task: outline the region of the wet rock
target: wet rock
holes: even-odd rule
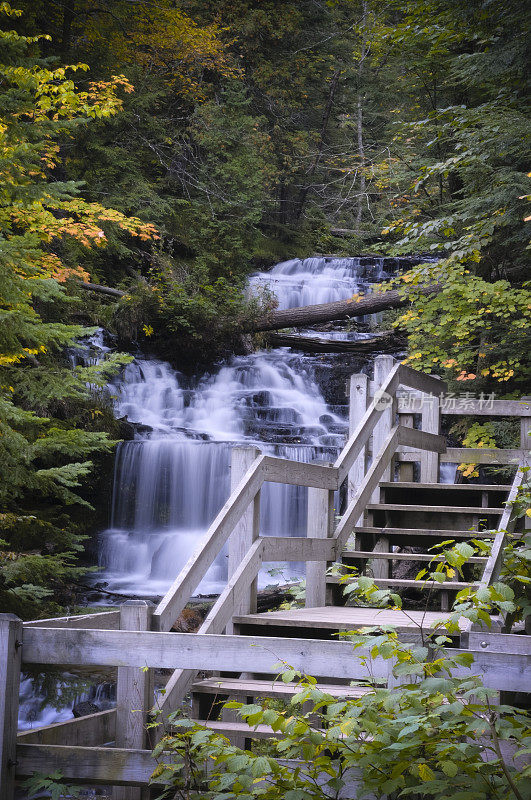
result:
[[[99,706],[95,703],[90,701],[81,701],[73,706],[72,712],[74,717],[78,718],[102,711]]]

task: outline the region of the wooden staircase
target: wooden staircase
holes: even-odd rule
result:
[[[404,639],[416,638],[420,627],[428,628],[448,610],[450,598],[463,588],[477,586],[488,561],[487,557],[475,556],[468,561],[476,575],[467,580],[448,580],[443,583],[412,578],[397,577],[395,573],[405,564],[416,572],[441,556],[431,549],[435,544],[449,540],[465,541],[475,537],[492,538],[499,525],[511,487],[507,485],[400,483],[385,481],[379,483],[382,503],[366,505],[367,525],[354,528],[349,542],[336,563],[338,567],[355,567],[360,574],[369,574],[378,587],[389,587],[401,593],[407,616],[401,611],[350,606],[345,606],[339,576],[326,575],[326,583],[330,605],[234,615],[231,622],[234,633],[249,636],[269,636],[331,640],[341,632],[374,625],[393,625]],[[239,677],[221,676],[197,680],[191,686],[193,716],[200,722],[224,734],[241,745],[249,733],[248,726],[234,718],[233,712],[220,712],[221,705],[228,699],[235,698],[248,704],[259,698],[270,698],[288,701],[298,690],[296,684],[286,684],[277,679],[254,676],[252,672]],[[358,697],[369,689],[350,686],[348,681],[329,681],[318,685],[334,698]],[[261,725],[252,735],[257,738],[275,736],[274,731]],[[383,536],[388,544],[388,550],[373,549]],[[441,611],[433,610],[440,603]]]
[[[516,523],[511,506],[530,460],[531,401],[467,399],[464,408],[446,395],[445,383],[381,356],[376,358],[374,379],[355,374],[350,381],[350,436],[334,464],[307,464],[266,456],[251,446],[232,450],[231,495],[210,526],[198,548],[154,611],[143,601],[130,601],[113,611],[23,623],[11,615],[0,615],[0,799],[13,800],[15,780],[58,768],[65,777],[84,784],[115,784],[113,800],[141,800],[140,787],[147,787],[155,765],[145,724],[153,701],[152,682],[154,670],[172,670],[159,706],[163,717],[191,702],[194,718],[229,736],[235,743],[276,734],[265,725],[251,731],[229,709],[220,714],[220,700],[266,698],[275,703],[291,699],[297,685],[276,678],[279,661],[314,676],[331,698],[359,696],[368,690],[366,665],[349,642],[337,641],[337,632],[391,623],[406,643],[418,638],[419,630],[444,616],[453,594],[468,585],[488,586],[498,578],[506,537]],[[117,708],[16,734],[18,688],[21,665],[117,667]],[[464,648],[472,655],[485,685],[498,690],[527,691],[528,637],[473,630],[465,619],[448,653]],[[440,434],[441,415],[464,414],[518,418],[521,426],[521,447],[513,449],[451,448]],[[267,481],[308,487],[308,521],[306,537],[291,537],[288,530],[269,537],[260,534],[260,491]],[[304,562],[306,566],[306,607],[256,614],[257,578],[264,563]],[[415,578],[418,570],[429,565],[435,545],[447,540],[465,541],[477,535],[493,540],[489,556],[471,558],[463,581],[453,577],[441,584]],[[180,614],[228,542],[229,581],[196,634],[171,632]],[[400,592],[406,611],[346,605],[338,580],[328,569],[333,565],[355,568],[372,577],[378,587],[389,587]],[[507,485],[440,484],[441,462],[511,465],[513,476]],[[377,682],[396,685],[390,662],[376,658],[371,665]],[[340,509],[339,496],[347,497]]]

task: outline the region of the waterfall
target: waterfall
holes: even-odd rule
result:
[[[140,357],[127,366],[114,388],[117,417],[125,417],[137,426],[135,439],[118,445],[116,457],[111,525],[101,536],[99,558],[102,569],[95,579],[104,582],[109,590],[133,595],[156,596],[164,593],[199,543],[208,526],[229,496],[230,449],[239,444],[257,445],[263,452],[301,461],[334,460],[345,439],[347,429],[346,408],[332,407],[326,402],[316,374],[316,359],[284,347],[233,358],[220,366],[216,372],[193,379],[186,378],[166,363]],[[318,257],[286,261],[249,279],[250,292],[265,286],[277,296],[279,309],[338,300],[369,290],[370,283],[387,278],[383,259]],[[307,489],[266,483],[261,498],[261,534],[305,536]],[[218,593],[226,578],[226,555],[222,552],[199,588],[200,593]],[[261,584],[272,582],[265,572],[260,579]],[[354,338],[364,334],[349,332]]]

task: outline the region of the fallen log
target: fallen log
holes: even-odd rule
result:
[[[335,302],[273,311],[266,316],[259,319],[248,327],[253,331],[264,331],[295,327],[306,327],[330,321],[362,316],[376,313],[386,310],[401,307],[409,302],[408,298],[395,289],[385,292],[376,292],[365,296],[358,300],[350,299]],[[433,284],[420,291],[424,294],[431,294],[440,290],[440,284]]]
[[[387,351],[391,349],[398,349],[404,341],[395,332],[387,331],[382,334],[369,339],[355,340],[344,340],[305,336],[294,334],[269,334],[268,339],[269,344],[276,347],[289,347],[311,353],[364,353],[378,351]]]
[[[124,291],[102,285],[81,281],[76,281],[76,284],[85,290],[105,294],[114,297],[123,297],[127,294]]]

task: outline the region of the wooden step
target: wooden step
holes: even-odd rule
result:
[[[300,686],[293,683],[284,683],[278,680],[268,680],[229,678],[210,678],[198,681],[192,687],[193,692],[211,695],[240,695],[254,697],[271,697],[289,699],[302,690]],[[315,688],[336,698],[357,698],[371,691],[370,687],[364,687],[333,684],[316,684]]]
[[[472,491],[477,492],[481,491],[504,492],[508,493],[511,485],[470,484],[454,484],[432,483],[402,482],[403,481],[390,482],[386,481],[379,484],[381,488],[406,489],[421,489],[450,491]]]
[[[407,614],[398,610],[374,608],[341,606],[327,606],[323,607],[294,609],[257,614],[240,615],[233,617],[233,622],[239,626],[250,626],[257,629],[263,629],[263,635],[271,635],[270,630],[276,627],[293,628],[298,631],[297,635],[301,636],[304,628],[327,631],[350,630],[376,625],[393,625],[400,632],[410,634],[418,632],[421,626],[428,631],[434,622],[448,618],[446,613],[438,611],[429,611],[407,610]],[[468,621],[463,617],[460,621],[460,626],[464,631]]]
[[[401,536],[431,537],[441,539],[450,539],[491,538],[495,536],[496,531],[481,531],[463,530],[414,528],[386,527],[365,526],[355,528],[353,533],[361,533],[374,534],[379,536],[384,535],[390,537]]]
[[[232,734],[244,734],[247,738],[258,739],[279,738],[285,735],[278,731],[274,731],[270,726],[264,725],[258,725],[250,728],[243,720],[240,722],[228,722],[217,720],[208,720],[192,719],[191,721],[196,723],[201,726],[223,734],[229,736]]]
[[[422,553],[412,553],[373,551],[345,550],[342,554],[342,559],[371,559],[376,558],[403,561],[435,562],[440,561],[444,561],[444,557],[439,555],[433,555]],[[467,563],[484,563],[488,560],[487,557],[474,556],[467,559]]]
[[[367,504],[367,511],[407,512],[426,513],[449,514],[470,514],[487,516],[496,515],[500,515],[504,512],[504,508],[467,506],[446,506],[426,505],[387,503],[382,503],[378,504]]]
[[[454,590],[459,591],[465,588],[473,587],[477,587],[477,583],[454,581],[447,581],[440,583],[434,580],[424,580],[385,578],[374,579],[374,585],[384,587],[395,586],[401,588],[413,588],[421,590],[437,591],[444,590]],[[327,576],[326,580],[327,584],[336,585],[340,583],[340,576]]]

